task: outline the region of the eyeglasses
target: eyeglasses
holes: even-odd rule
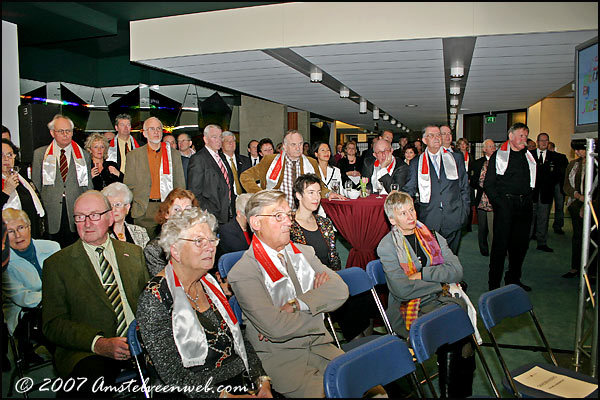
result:
[[[179,205],[174,205],[171,211],[171,214],[174,214],[179,212],[183,210],[191,209],[192,207],[191,205],[184,208],[180,207]]]
[[[73,133],[73,129],[61,129],[59,130],[53,130],[54,133],[57,133],[62,135],[67,134],[71,134]]]
[[[112,208],[122,208],[127,206],[128,204],[120,202],[116,202],[111,204]]]
[[[143,129],[148,132],[162,132],[163,130],[163,128],[161,127],[150,127],[146,129]]]
[[[373,153],[375,154],[385,154],[390,152],[390,150],[381,150],[383,151],[377,151]]]
[[[279,212],[275,214],[260,214],[256,216],[264,216],[273,217],[275,218],[277,222],[282,222],[284,221],[286,217],[291,220],[293,215],[293,214],[291,211],[286,213],[284,212]]]
[[[211,239],[203,238],[190,239],[184,238],[178,238],[178,240],[182,240],[192,242],[194,243],[197,248],[203,249],[207,247],[209,243],[213,245],[215,247],[217,247],[220,241],[220,239],[216,238]]]
[[[2,158],[11,159],[15,158],[16,155],[13,153],[2,153]]]
[[[439,133],[435,134],[427,134],[426,137],[429,138],[441,138],[442,135]]]
[[[452,136],[452,133],[450,132],[444,132],[440,134],[442,135],[440,136]]]
[[[88,218],[92,221],[99,221],[104,214],[108,213],[112,209],[108,209],[103,212],[99,213],[94,213],[87,215],[74,215],[74,219],[75,223],[83,223]]]
[[[7,231],[8,235],[14,236],[18,231],[19,234],[23,234],[24,231],[30,228],[30,226],[28,225],[20,225],[16,227],[16,230],[8,229]]]

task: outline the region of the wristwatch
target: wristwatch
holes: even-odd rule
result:
[[[264,382],[267,381],[270,383],[272,380],[270,376],[266,375],[261,375],[263,376],[259,376],[256,380],[256,383],[259,391],[261,389]]]

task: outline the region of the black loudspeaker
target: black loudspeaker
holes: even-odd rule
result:
[[[33,159],[33,151],[39,147],[45,146],[51,143],[53,139],[48,129],[47,124],[52,120],[55,115],[60,113],[60,105],[48,104],[23,104],[18,107],[19,117],[19,128],[21,164],[31,164]]]

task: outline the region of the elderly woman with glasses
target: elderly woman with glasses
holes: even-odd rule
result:
[[[112,161],[107,161],[107,156],[109,144],[107,139],[102,135],[98,133],[92,133],[86,140],[84,147],[91,155],[92,163],[91,174],[93,186],[95,190],[100,190],[114,182],[123,182],[124,174],[119,169],[117,164]]]
[[[24,211],[11,208],[2,210],[2,219],[6,223],[10,248],[9,263],[6,270],[2,273],[3,309],[5,319],[10,333],[18,339],[18,347],[26,362],[40,361],[39,357],[33,351],[33,347],[28,339],[29,335],[39,343],[47,344],[41,332],[41,312],[39,307],[42,297],[42,269],[45,260],[53,254],[60,250],[59,244],[53,241],[46,240],[32,239],[30,219]],[[40,328],[36,330],[28,328],[33,326]]]
[[[191,191],[179,188],[174,188],[160,205],[155,217],[155,219],[161,227],[162,234],[162,226],[169,218],[183,210],[198,206],[198,202],[194,195]],[[159,243],[160,235],[147,243],[144,249],[144,253],[148,270],[152,276],[163,270],[167,263],[167,253],[165,253]]]
[[[126,216],[128,215],[133,197],[133,194],[125,184],[118,182],[114,182],[103,189],[101,193],[105,195],[110,202],[113,212],[114,222],[110,233],[111,237],[137,245],[144,248],[150,239],[145,228],[138,225],[130,224],[125,221]]]
[[[19,148],[9,140],[2,138],[2,191],[0,194],[0,204],[3,209],[12,208],[22,210],[30,217],[31,221],[30,232],[32,237],[38,239],[47,238],[48,234],[47,223],[47,215],[44,207],[40,200],[39,194],[32,182],[19,173]]]
[[[258,397],[271,397],[270,380],[265,374],[260,361],[249,342],[244,339],[240,326],[219,284],[208,272],[213,266],[216,248],[219,241],[215,236],[217,222],[215,216],[194,206],[174,215],[163,225],[159,243],[170,260],[165,268],[152,278],[139,298],[136,316],[140,327],[142,339],[154,366],[163,382],[168,385],[195,387],[196,392],[186,394],[192,397],[250,397],[245,389],[257,391]]]

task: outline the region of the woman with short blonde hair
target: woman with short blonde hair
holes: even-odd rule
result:
[[[107,155],[109,144],[107,139],[99,133],[94,133],[87,137],[84,147],[84,149],[90,153],[92,162],[91,175],[94,189],[100,191],[105,187],[115,182],[123,182],[124,174],[120,172],[117,164],[112,161],[107,161]]]

